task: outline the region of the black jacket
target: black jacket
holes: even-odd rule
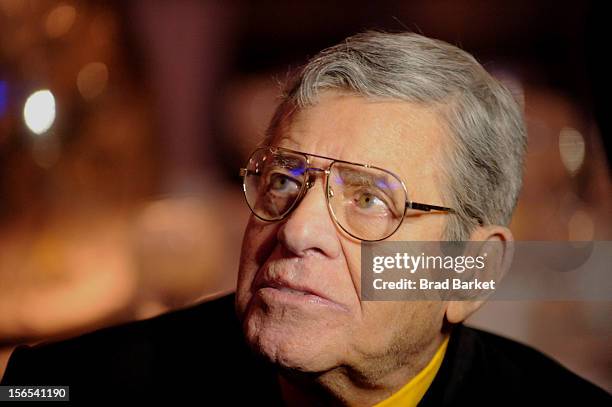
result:
[[[243,341],[240,326],[234,312],[234,296],[230,295],[212,301],[150,319],[107,328],[64,341],[17,348],[9,361],[2,385],[70,385],[70,400],[121,400],[130,399],[163,400],[199,400],[201,405],[239,405],[269,406],[282,405],[274,370],[252,354]],[[612,405],[610,395],[572,373],[544,355],[528,347],[492,334],[459,325],[454,327],[442,366],[420,405],[431,406],[482,405]]]

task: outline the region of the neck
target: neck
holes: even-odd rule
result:
[[[366,369],[346,366],[341,366],[322,373],[285,372],[279,375],[279,382],[283,399],[288,407],[316,406],[320,405],[331,406],[371,406],[389,397],[400,389],[419,373],[430,361],[445,338],[442,334],[437,340],[433,341],[423,350],[413,355],[403,363],[396,363],[391,366],[387,365],[381,368],[380,364]]]

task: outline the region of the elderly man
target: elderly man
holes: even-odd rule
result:
[[[354,36],[318,54],[290,81],[261,147],[254,151],[242,172],[246,199],[253,214],[245,232],[236,294],[149,320],[106,329],[66,341],[18,349],[9,363],[4,385],[69,385],[72,399],[138,397],[153,399],[192,397],[226,405],[242,400],[264,405],[349,405],[353,406],[522,404],[534,402],[563,403],[576,398],[586,405],[610,403],[609,395],[528,347],[460,325],[482,303],[478,301],[363,301],[361,290],[361,243],[373,241],[468,241],[496,242],[502,248],[513,239],[507,226],[519,193],[526,136],[521,110],[507,89],[491,77],[470,55],[449,44],[411,33],[393,34],[370,32]],[[501,249],[497,264],[504,264],[505,251]]]

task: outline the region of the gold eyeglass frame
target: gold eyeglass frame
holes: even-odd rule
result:
[[[325,174],[325,196],[328,210],[335,224],[340,227],[343,231],[352,237],[360,241],[373,242],[381,241],[387,239],[395,233],[403,223],[407,210],[412,209],[426,212],[437,211],[451,213],[457,213],[454,209],[441,206],[416,202],[408,200],[408,194],[407,189],[402,179],[397,175],[389,170],[368,164],[358,163],[294,150],[282,147],[272,146],[263,146],[254,150],[249,157],[249,163],[254,155],[261,150],[267,150],[273,153],[280,151],[302,156],[305,160],[306,164],[304,171],[304,176],[306,180],[301,186],[296,199],[283,215],[274,219],[266,219],[257,214],[250,204],[248,200],[246,188],[246,177],[250,174],[247,168],[240,168],[240,175],[243,179],[242,185],[245,198],[247,205],[253,214],[259,219],[266,222],[276,222],[281,221],[291,214],[303,199],[310,188],[315,185],[316,176],[308,175],[311,171],[316,172],[321,172]],[[403,189],[405,200],[404,210],[401,219],[396,228],[383,238],[377,239],[364,239],[357,236],[346,229],[338,220],[331,206],[330,198],[333,197],[333,191],[330,190],[329,181],[329,176],[332,166],[336,163],[343,163],[382,171],[394,177],[401,185]],[[332,161],[326,169],[322,168],[312,167],[310,157],[314,157]]]

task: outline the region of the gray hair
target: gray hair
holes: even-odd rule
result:
[[[343,42],[322,51],[301,68],[288,83],[284,95],[268,130],[270,137],[276,132],[277,127],[297,110],[317,103],[318,94],[327,90],[339,90],[353,93],[369,98],[389,98],[436,107],[450,136],[448,145],[443,146],[445,158],[441,171],[445,186],[442,192],[445,206],[454,207],[457,216],[450,216],[444,232],[444,238],[450,240],[467,240],[478,220],[484,224],[506,225],[510,222],[522,183],[523,159],[526,147],[526,133],[521,107],[506,87],[490,75],[470,54],[450,44],[413,33],[389,33],[369,31],[349,37]]]

